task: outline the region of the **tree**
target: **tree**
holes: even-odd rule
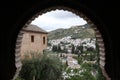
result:
[[[62,63],[58,57],[50,56],[49,56],[46,54],[41,57],[38,57],[29,59],[25,59],[22,61],[23,65],[19,75],[20,78],[24,80],[34,80],[32,79],[37,80],[56,80],[60,78],[61,78],[62,70]]]
[[[57,50],[57,46],[55,45],[53,45],[52,50],[54,52],[58,51]]]
[[[80,49],[78,52],[78,57],[80,57],[81,53]]]
[[[60,44],[58,44],[57,51],[60,52],[62,51],[61,48]]]
[[[50,46],[51,46],[51,43],[48,42],[47,45]]]
[[[77,46],[77,49],[81,51],[82,54],[83,52],[83,45],[79,45],[81,46]]]
[[[43,56],[40,62],[40,66],[37,68],[39,68],[38,71],[38,78],[35,80],[56,80],[60,78],[61,78],[62,70],[62,63],[59,59],[59,58],[51,56],[48,57],[44,56]]]
[[[20,75],[19,76],[24,79],[27,80],[33,80],[33,78],[36,74],[35,65],[33,65],[37,62],[33,60],[24,59],[22,62],[23,63],[22,68],[20,72]]]
[[[72,52],[74,55],[75,51],[75,47],[72,43]]]
[[[64,53],[68,53],[67,48],[65,46],[63,50]]]

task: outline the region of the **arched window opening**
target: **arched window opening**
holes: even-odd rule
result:
[[[44,40],[46,40],[44,36],[43,39],[43,44],[46,44],[46,41]]]
[[[34,35],[31,35],[31,42],[34,42]]]
[[[24,59],[26,59],[22,61],[23,66],[21,66],[17,69],[16,74],[14,77],[14,80],[17,78],[18,79],[22,79],[35,80],[39,79],[44,80],[46,79],[45,75],[47,75],[46,71],[47,72],[49,73],[48,77],[46,77],[50,80],[52,77],[52,80],[57,80],[55,79],[64,80],[87,80],[85,79],[94,80],[104,80],[109,79],[104,69],[105,62],[105,58],[104,56],[105,54],[104,49],[105,51],[104,45],[101,34],[97,28],[93,23],[93,22],[80,12],[76,10],[66,7],[53,7],[42,11],[37,14],[37,18],[33,16],[32,19],[28,20],[31,22],[27,22],[23,28],[18,36],[18,39],[20,38],[21,40],[16,40],[18,41],[22,41],[20,49],[25,51],[21,51],[22,53],[17,53],[18,48],[16,46],[16,56],[20,55],[24,55]],[[28,36],[32,34],[36,35],[36,43],[35,43],[33,35],[31,37],[31,42],[33,42],[36,44],[29,44],[27,40],[28,39],[27,35]],[[24,32],[24,28],[25,29],[27,28],[31,29],[29,33]],[[26,72],[24,67],[28,66],[26,67],[31,66],[33,67],[29,67],[29,69],[27,73],[24,72]],[[20,59],[16,58],[16,65],[21,62]],[[41,19],[43,21],[48,21],[46,22],[37,22],[36,18],[37,19]],[[83,23],[84,24],[80,25],[80,19],[77,18],[81,18],[83,19]],[[25,63],[28,64],[32,62],[34,62],[33,65],[24,65]],[[51,70],[55,70],[56,68],[57,72],[55,73],[49,71]],[[24,38],[24,34],[26,34],[25,41],[27,42],[23,42]],[[46,69],[41,69],[46,66],[50,67]],[[34,63],[42,63],[35,66]],[[39,70],[41,73],[37,72],[38,68],[43,70]],[[26,74],[30,75],[25,78],[24,78]],[[53,19],[59,18],[58,21],[57,21]],[[66,26],[61,25],[66,23]],[[63,13],[59,14],[61,10],[62,12]],[[69,23],[66,22],[68,19]],[[39,62],[35,61],[38,59]],[[44,75],[41,74],[43,73],[44,71]],[[32,74],[27,74],[29,73],[33,73]],[[51,75],[54,74],[54,77]],[[52,14],[52,12],[54,13],[56,14]],[[28,52],[30,53],[28,56]],[[46,63],[43,61],[47,61]],[[47,15],[45,14],[50,13]],[[59,11],[58,12],[58,13],[55,12]],[[39,26],[40,23],[41,26]],[[22,37],[22,38],[19,37],[23,36]],[[52,25],[50,24],[53,23]],[[75,23],[74,25],[72,24]],[[20,68],[22,67],[23,69]]]

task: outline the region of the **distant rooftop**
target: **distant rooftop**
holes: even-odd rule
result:
[[[27,31],[34,32],[46,33],[48,32],[44,30],[36,25],[30,24],[28,26],[23,28],[23,31]]]

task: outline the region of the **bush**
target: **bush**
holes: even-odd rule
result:
[[[33,58],[29,59],[25,59],[21,62],[23,62],[23,65],[19,75],[19,77],[25,80],[56,80],[60,78],[61,78],[62,70],[62,64],[60,60],[58,59],[60,58],[55,57],[48,55],[50,56],[46,55],[43,55],[41,58],[40,56]]]
[[[59,58],[51,56],[48,57],[44,56],[43,56],[40,62],[41,65],[39,66],[40,70],[40,76],[39,74],[40,78],[39,76],[40,80],[56,80],[60,78],[61,78],[62,72],[62,64],[60,60],[59,59]]]

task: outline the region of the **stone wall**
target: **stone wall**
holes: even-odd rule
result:
[[[24,32],[22,41],[21,50],[20,52],[22,57],[24,55],[28,52],[40,52],[42,55],[43,50],[47,48],[47,34],[43,33],[39,33],[29,32]],[[34,42],[31,41],[31,36],[34,36]],[[43,37],[45,37],[45,45],[43,42]]]

